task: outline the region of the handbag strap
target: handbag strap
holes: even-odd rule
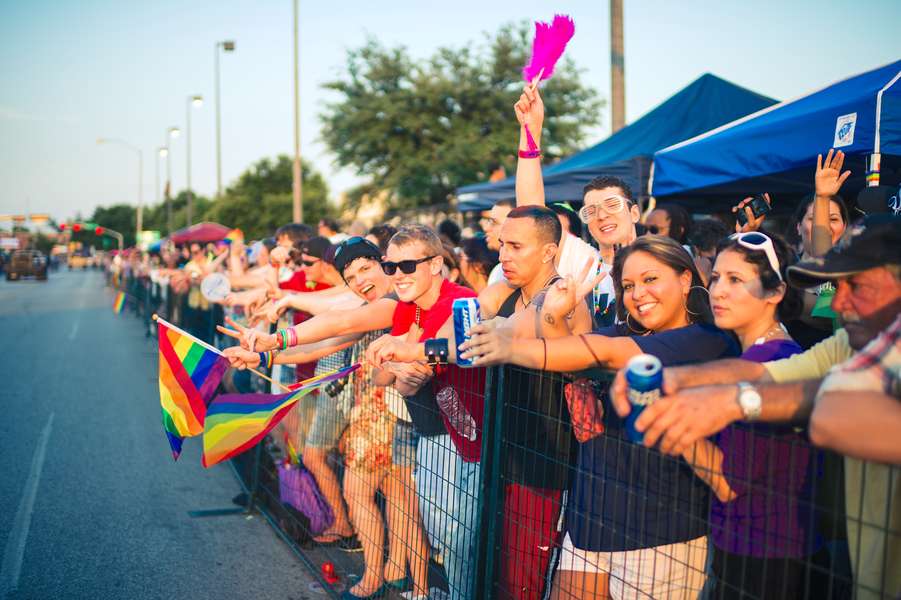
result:
[[[590,345],[587,340],[584,334],[579,334],[579,338],[588,350],[592,356],[594,360],[597,367],[602,369],[604,368],[601,362],[598,358],[595,352]]]

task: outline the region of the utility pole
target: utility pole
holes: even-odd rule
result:
[[[625,127],[625,98],[624,65],[623,20],[623,0],[610,0],[611,44],[611,114],[612,134]]]
[[[300,152],[300,103],[299,78],[299,0],[293,0],[294,32],[293,42],[294,62],[294,119],[295,123],[294,142],[293,187],[293,221],[297,223],[303,222],[302,185],[302,172]]]

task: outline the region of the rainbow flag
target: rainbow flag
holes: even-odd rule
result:
[[[113,312],[116,314],[120,314],[123,310],[125,305],[126,297],[124,292],[119,291],[115,297],[113,305]]]
[[[202,463],[204,467],[209,467],[239,454],[253,447],[306,395],[330,382],[347,376],[360,367],[359,363],[306,380],[295,390],[289,393],[276,395],[258,394],[233,394],[221,395],[212,401],[207,410],[203,438],[203,452]]]
[[[243,241],[244,235],[241,229],[235,228],[230,231],[224,238],[225,242],[230,244],[236,241]]]
[[[214,394],[223,375],[229,366],[228,360],[217,350],[162,319],[158,319],[159,367],[159,385],[163,424],[175,460],[180,454],[184,437],[200,435],[203,431],[208,404]]]

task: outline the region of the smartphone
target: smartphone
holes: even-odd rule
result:
[[[752,199],[750,203],[737,212],[737,217],[738,223],[742,226],[746,225],[748,221],[745,209],[746,208],[750,207],[754,218],[757,219],[764,215],[768,214],[772,209],[763,194],[757,194]]]

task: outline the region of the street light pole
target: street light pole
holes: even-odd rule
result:
[[[141,149],[119,138],[98,138],[97,144],[116,144],[124,147],[135,153],[138,158],[138,201],[136,211],[136,233],[135,237],[137,242],[142,230],[143,222],[143,154]],[[159,184],[157,175],[157,189]]]
[[[303,222],[302,188],[302,170],[300,154],[300,105],[299,80],[299,0],[293,0],[294,32],[294,115],[295,127],[294,138],[293,191],[293,222],[298,223]]]
[[[201,107],[203,100],[201,95],[197,94],[187,98],[186,115],[186,182],[187,204],[186,210],[187,212],[187,227],[193,226],[193,194],[191,178],[191,111],[192,107]]]
[[[221,196],[222,192],[221,153],[221,109],[220,68],[219,58],[220,54],[220,48],[226,52],[231,52],[235,50],[235,42],[231,40],[216,42],[214,49],[215,65],[215,96],[216,124],[216,154],[217,188],[216,195],[217,199]]]
[[[173,219],[171,201],[171,148],[168,140],[177,138],[181,131],[176,127],[172,126],[167,129],[166,134],[166,139],[167,147],[164,155],[166,159],[166,181],[164,190],[166,205],[168,234],[171,234],[173,230]]]

